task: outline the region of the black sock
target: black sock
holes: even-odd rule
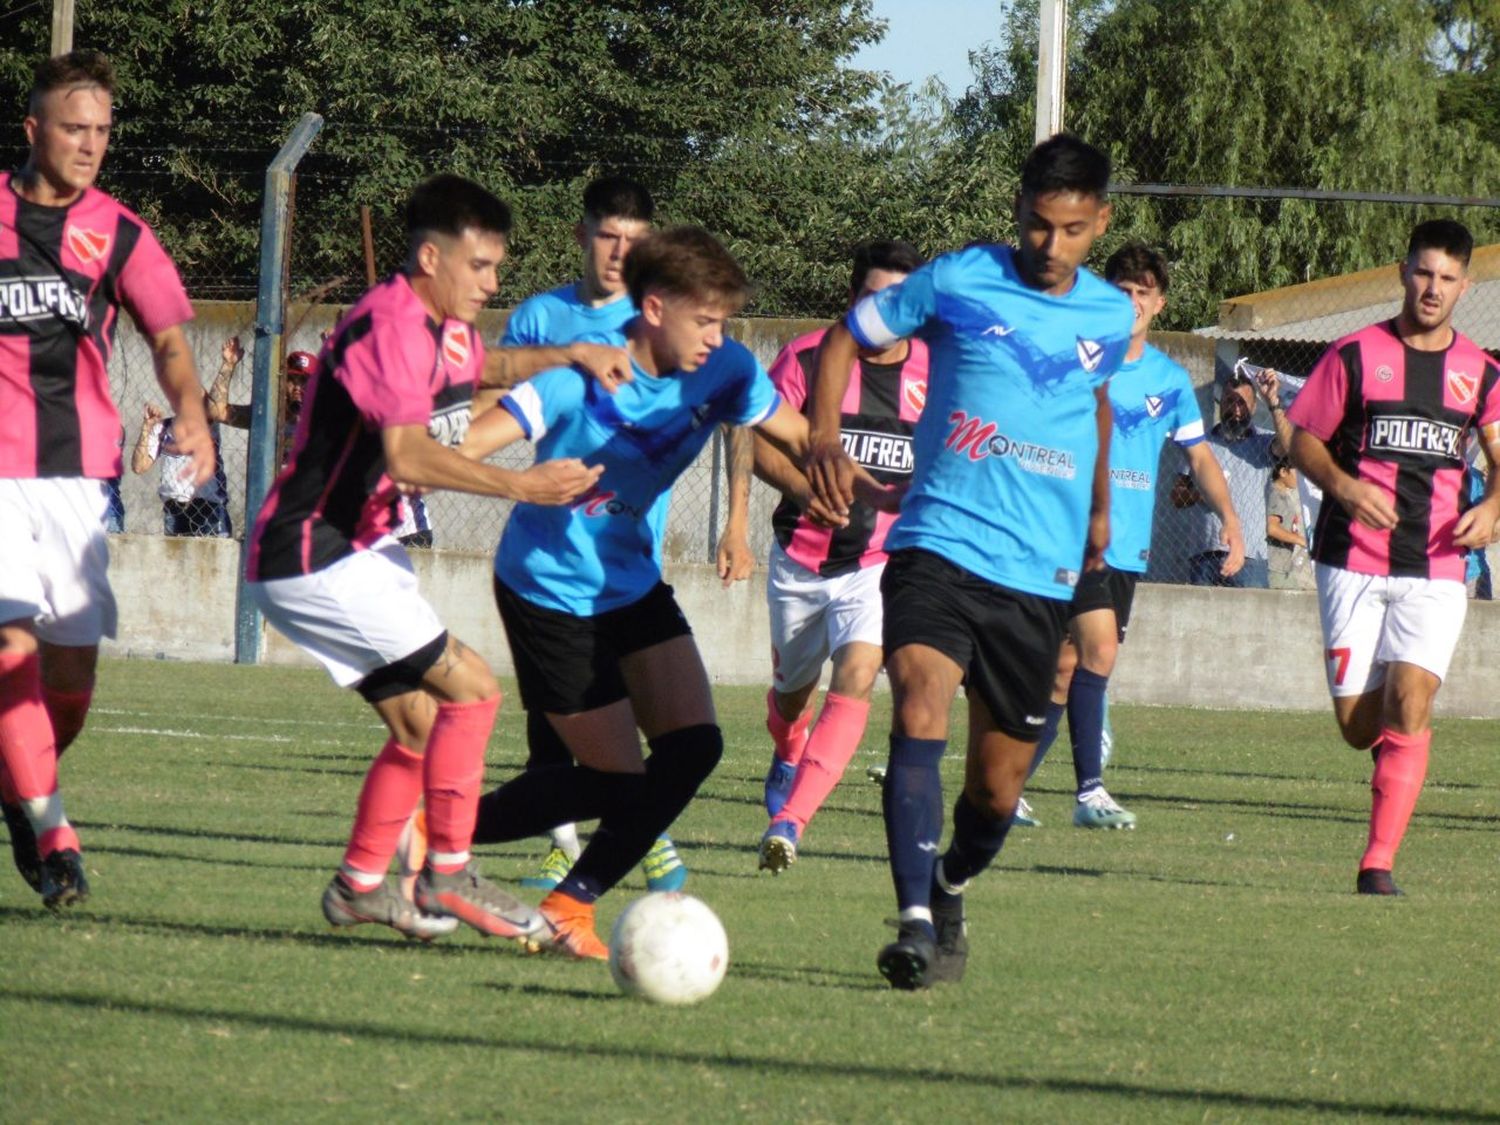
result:
[[[498,843],[540,835],[557,825],[600,818],[621,802],[629,802],[638,790],[641,775],[611,774],[581,766],[546,765],[527,769],[499,788],[480,797],[473,841],[477,844]]]

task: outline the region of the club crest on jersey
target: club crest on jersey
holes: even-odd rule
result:
[[[471,353],[471,347],[468,327],[460,324],[451,324],[444,329],[442,340],[442,350],[445,360],[453,366],[461,368],[468,363]]]
[[[919,415],[925,406],[927,383],[920,380],[903,381],[902,390],[903,397],[908,408]]]
[[[1077,356],[1080,364],[1084,371],[1091,373],[1096,371],[1104,358],[1105,350],[1104,345],[1096,341],[1077,338]]]
[[[101,260],[108,254],[112,240],[109,234],[69,224],[65,231],[65,238],[70,250],[82,262],[91,263]]]
[[[642,515],[639,508],[628,504],[620,499],[615,491],[603,489],[596,487],[572,502],[572,508],[586,517],[604,517],[620,515],[627,515],[638,518]]]
[[[1161,396],[1155,395],[1145,395],[1145,406],[1148,414],[1152,419],[1160,417],[1165,405],[1164,400]]]
[[[1388,365],[1383,364],[1378,366],[1375,372],[1375,378],[1382,383],[1388,383],[1392,381],[1394,377],[1394,370]]]
[[[1461,405],[1468,406],[1476,397],[1479,385],[1479,375],[1471,375],[1466,372],[1450,369],[1446,373],[1446,383],[1449,394]]]

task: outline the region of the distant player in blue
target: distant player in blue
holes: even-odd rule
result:
[[[535,835],[561,822],[598,818],[600,825],[572,868],[539,907],[556,930],[559,950],[581,959],[605,959],[608,951],[594,930],[594,902],[634,867],[681,812],[720,759],[722,742],[707,678],[689,626],[661,574],[661,547],[670,487],[722,423],[753,426],[797,459],[807,452],[807,419],[783,401],[752,352],[723,336],[726,321],[745,301],[749,285],[735,260],[706,231],[682,226],[650,236],[631,249],[624,275],[639,315],[626,332],[633,379],[611,394],[571,367],[548,371],[517,388],[471,427],[464,451],[478,458],[524,437],[535,443],[539,459],[577,456],[604,469],[595,489],[552,518],[533,505],[516,505],[496,553],[495,594],[514,660],[524,707],[546,716],[577,762],[531,768],[482,799],[476,840],[493,843]],[[877,501],[886,494],[865,475],[860,498]],[[638,727],[652,751],[642,760]]]
[[[899,935],[878,953],[878,968],[894,988],[911,989],[961,977],[968,957],[962,891],[997,855],[1008,832],[1041,729],[1070,604],[1081,570],[1101,567],[1109,538],[1108,446],[1111,418],[1105,383],[1125,358],[1134,317],[1129,301],[1120,291],[1080,266],[1110,220],[1108,156],[1076,138],[1062,134],[1036,147],[1023,165],[1015,210],[1019,246],[979,245],[938,258],[903,281],[861,301],[827,336],[814,390],[808,475],[825,504],[848,504],[850,468],[839,441],[838,407],[858,348],[884,348],[903,336],[920,335],[930,348],[927,401],[914,435],[915,472],[886,545],[890,555],[882,585],[886,665],[893,693],[893,726],[882,803],[899,912]],[[961,683],[968,689],[969,731],[964,791],[955,804],[953,842],[939,861],[944,812],[939,764],[947,748],[949,707]]]
[[[624,264],[630,248],[650,232],[656,206],[650,192],[642,185],[627,177],[613,175],[596,178],[585,187],[581,218],[573,230],[582,254],[582,272],[577,280],[526,299],[509,315],[495,362],[504,371],[498,379],[510,388],[541,371],[569,364],[589,372],[609,391],[630,379],[630,365],[624,351],[626,327],[637,313],[624,281]],[[571,822],[551,829],[551,846],[537,873],[522,880],[522,886],[551,891],[561,880],[580,851],[577,829]],[[650,890],[680,890],[689,874],[670,838],[664,835],[649,852],[643,865]],[[571,756],[541,712],[528,712],[528,764],[570,764]],[[476,400],[476,413],[499,397]]]
[[[1111,536],[1103,569],[1084,572],[1071,603],[1068,638],[1062,645],[1052,697],[1031,769],[1034,773],[1054,740],[1062,714],[1068,715],[1077,787],[1072,823],[1080,828],[1132,828],[1137,818],[1111,797],[1102,783],[1102,752],[1107,684],[1129,623],[1136,583],[1148,567],[1157,484],[1156,473],[1163,445],[1170,439],[1183,451],[1200,493],[1223,523],[1224,576],[1236,573],[1244,562],[1244,538],[1222,471],[1205,440],[1204,424],[1187,371],[1145,341],[1153,320],[1165,307],[1169,280],[1165,258],[1147,246],[1132,243],[1119,250],[1106,262],[1104,276],[1130,298],[1136,316],[1125,362],[1110,380],[1108,393],[1114,421],[1109,454],[1111,494]]]

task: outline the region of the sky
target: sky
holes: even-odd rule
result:
[[[934,74],[947,86],[950,97],[962,95],[972,77],[968,62],[968,50],[998,39],[1004,0],[873,0],[874,15],[889,22],[886,35],[880,44],[862,49],[853,59],[854,67],[889,71],[896,81],[918,85]]]

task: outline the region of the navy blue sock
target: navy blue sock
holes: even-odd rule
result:
[[[639,775],[611,774],[580,766],[547,765],[529,768],[504,785],[480,798],[473,842],[481,845],[527,838],[544,833],[557,825],[603,817],[618,803],[631,801],[639,789]]]
[[[1061,719],[1067,709],[1066,704],[1049,700],[1039,742],[1038,743],[1027,776],[1028,780],[1039,768],[1056,739]]]
[[[956,887],[972,878],[987,868],[1001,849],[1011,824],[1011,818],[996,819],[974,806],[965,793],[961,793],[954,805],[954,832],[950,847],[942,859],[943,875],[950,886]]]
[[[882,791],[882,803],[893,879],[899,909],[904,912],[910,908],[929,908],[933,866],[943,828],[942,784],[939,764],[946,750],[946,740],[913,738],[891,734],[887,772]]]
[[[1080,667],[1075,670],[1068,698],[1067,709],[1071,735],[1078,794],[1102,785],[1102,742],[1108,678]]]
[[[718,725],[704,724],[673,731],[648,741],[651,751],[636,799],[626,804],[620,804],[601,818],[598,827],[558,890],[582,901],[591,902],[620,882],[645,856],[660,835],[666,832],[719,762],[723,749],[722,733]]]

